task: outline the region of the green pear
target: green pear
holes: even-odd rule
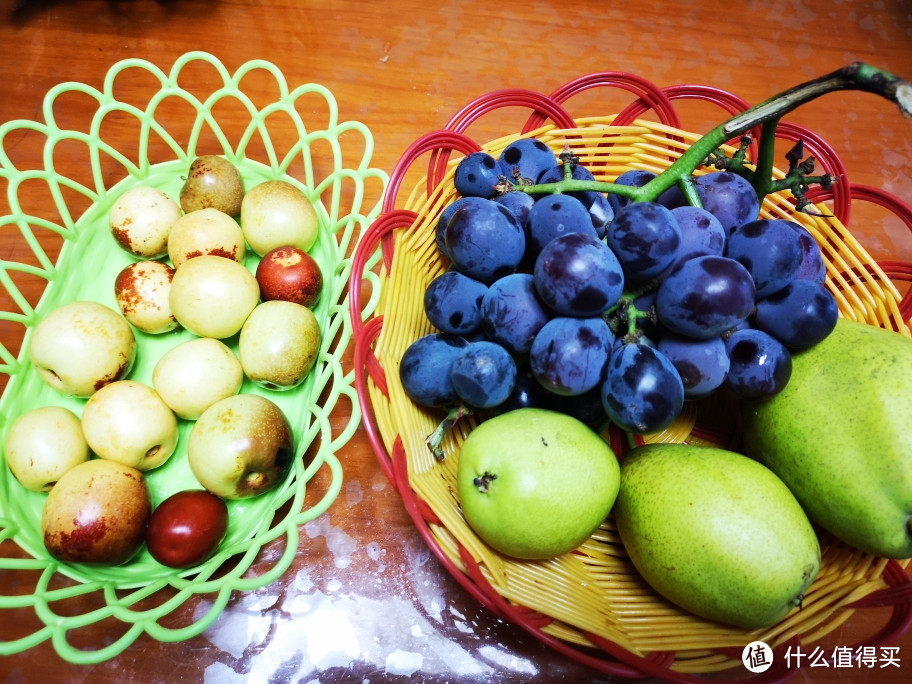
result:
[[[722,449],[678,444],[651,444],[630,450],[621,461],[621,486],[613,512],[619,536],[633,564],[648,584],[666,599],[700,617],[748,629],[764,628],[776,623],[801,602],[805,592],[820,570],[820,549],[813,527],[791,492],[768,468],[743,455]]]
[[[812,521],[845,542],[865,552],[888,558],[912,558],[912,340],[898,333],[840,318],[829,336],[813,347],[794,355],[791,379],[784,390],[770,399],[742,406],[745,452],[770,468],[790,487]]]
[[[489,418],[471,432],[461,447],[457,471],[457,486],[463,515],[476,534],[495,550],[513,557],[530,560],[546,559],[572,551],[589,538],[609,514],[618,492],[619,466],[615,454],[601,437],[578,419],[559,412],[535,408],[520,408]]]

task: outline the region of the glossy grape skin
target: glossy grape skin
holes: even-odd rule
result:
[[[700,340],[672,333],[668,333],[659,340],[657,348],[675,367],[681,377],[685,399],[697,399],[708,395],[722,385],[726,378],[730,365],[726,346],[721,336]]]
[[[514,388],[516,380],[516,364],[510,353],[498,344],[488,341],[480,341],[472,343],[462,351],[453,364],[451,374],[452,385],[457,395],[469,406],[482,409],[499,405],[509,397]]]
[[[616,178],[614,182],[619,185],[623,185],[631,187],[641,187],[645,185],[656,177],[655,173],[649,171],[637,169],[632,169],[622,173]],[[610,203],[616,214],[625,206],[630,204],[631,200],[621,195],[610,193],[607,196]]]
[[[501,403],[486,410],[489,416],[498,415],[515,409],[529,407],[542,408],[560,412],[573,416],[593,429],[599,431],[603,428],[608,419],[601,402],[601,385],[579,395],[563,396],[555,394],[546,389],[534,376],[528,363],[518,364],[515,386],[509,397]]]
[[[760,205],[756,192],[747,180],[733,172],[725,171],[714,171],[706,174],[695,179],[695,187],[703,208],[716,216],[725,229],[728,236],[737,227],[758,218]]]
[[[481,327],[481,302],[488,289],[487,285],[458,272],[452,269],[436,277],[429,285],[424,294],[424,309],[429,321],[440,331],[463,336],[469,335]]]
[[[607,234],[608,227],[615,217],[615,213],[606,195],[601,193],[597,193],[588,208],[590,219],[598,237],[603,240]]]
[[[726,231],[716,217],[704,209],[687,205],[671,208],[671,212],[679,226],[681,237],[677,255],[672,264],[657,276],[660,280],[665,278],[679,265],[685,261],[701,256],[712,255],[724,256],[727,237]]]
[[[514,271],[523,258],[526,246],[525,232],[511,212],[502,205],[492,200],[482,200],[482,203],[465,204],[456,210],[446,226],[445,235],[446,248],[453,266],[459,271],[477,280],[488,283]]]
[[[520,138],[506,145],[497,159],[508,169],[507,177],[513,178],[514,172],[518,172],[520,177],[535,182],[541,174],[554,166],[557,162],[557,158],[553,151],[544,143],[534,138]]]
[[[614,182],[619,185],[634,187],[642,187],[658,176],[654,172],[638,169],[631,169],[619,175]],[[679,205],[684,198],[677,186],[673,186],[662,192],[655,201],[670,209]],[[607,197],[612,208],[616,214],[623,207],[631,203],[631,199],[610,192]]]
[[[753,280],[747,270],[735,260],[720,256],[708,255],[693,259],[682,264],[660,284],[656,298],[656,308],[659,320],[667,328],[677,333],[700,339],[707,339],[726,332],[747,318],[753,312],[755,301],[755,289]]]
[[[750,221],[734,229],[728,237],[726,255],[738,261],[747,268],[755,283],[757,298],[765,297],[783,288],[795,278],[801,264],[802,254],[798,233],[792,228],[792,222],[780,219],[759,219],[754,221]]]
[[[579,395],[599,385],[603,380],[614,340],[614,336],[603,318],[554,317],[537,334],[531,346],[529,359],[532,371],[538,381],[551,392],[564,396]]]
[[[536,260],[533,271],[536,289],[547,306],[563,315],[588,317],[601,314],[616,303],[623,292],[624,276],[620,263],[607,245],[594,236],[581,233],[570,233],[554,239],[546,245]]]
[[[481,302],[482,330],[489,339],[498,343],[514,353],[524,353],[530,350],[534,337],[553,315],[543,303],[535,287],[533,275],[525,273],[515,273],[504,277],[491,284]]]
[[[607,415],[617,425],[628,432],[643,433],[654,432],[669,426],[680,414],[684,400],[683,384],[677,371],[668,359],[654,348],[638,343],[625,344],[615,352],[609,363],[607,375],[601,390],[603,407]]]
[[[563,163],[542,172],[536,183],[541,184],[557,182],[563,180],[565,172]],[[570,191],[572,192],[562,193],[566,196],[576,198],[587,210],[596,200],[596,196],[602,194],[596,191],[580,191],[582,192]],[[571,178],[575,180],[581,180],[590,181],[595,180],[594,176],[590,170],[579,164],[573,164],[571,172]]]
[[[792,364],[791,354],[778,340],[763,331],[751,328],[741,328],[725,338],[726,347],[731,364],[724,384],[739,398],[751,400],[771,397],[783,389],[787,384],[791,376]]]
[[[399,374],[403,389],[414,402],[425,407],[439,408],[453,405],[459,399],[452,384],[451,373],[453,364],[456,359],[469,344],[464,338],[447,333],[431,333],[417,339],[408,346],[401,359]]]
[[[795,279],[809,280],[823,284],[826,278],[826,265],[819,245],[809,231],[798,223],[790,222],[791,227],[796,231],[802,256],[801,262]]]
[[[642,294],[633,301],[633,306],[638,310],[645,313],[651,311],[651,315],[637,319],[637,326],[646,340],[655,339],[659,339],[669,332],[659,321],[655,313],[655,304],[657,291],[653,289]]]
[[[545,245],[556,237],[573,232],[586,233],[598,237],[586,207],[577,199],[569,195],[556,194],[543,197],[535,202],[529,212],[527,224],[528,232],[527,249],[536,255],[541,252]]]
[[[835,326],[839,315],[836,299],[824,285],[810,280],[795,280],[783,289],[757,302],[756,311],[752,319],[753,327],[763,330],[777,339],[790,349],[803,349],[813,346],[828,336]]]
[[[520,191],[509,191],[494,197],[494,201],[506,207],[514,216],[519,224],[525,228],[527,225],[529,213],[535,202],[535,198],[530,194]]]
[[[555,396],[540,384],[533,374],[527,362],[517,365],[517,372],[513,390],[505,400],[488,410],[490,415],[496,415],[520,408],[552,408],[552,402]]]
[[[676,260],[681,240],[681,230],[671,211],[658,203],[650,202],[639,202],[629,204],[618,211],[607,235],[607,243],[621,263],[627,278],[645,280],[658,275]]]
[[[461,207],[467,204],[481,204],[487,201],[483,198],[468,196],[470,197],[460,197],[449,204],[442,210],[435,228],[435,238],[439,251],[446,257],[448,261],[451,261],[445,241],[445,233],[447,225],[455,212]]]
[[[459,193],[464,196],[475,196],[490,199],[496,194],[496,186],[499,180],[500,168],[495,158],[486,152],[481,151],[471,153],[458,162],[454,176],[454,186]]]
[[[569,396],[563,396],[551,393],[552,399],[550,405],[551,409],[571,416],[582,422],[597,432],[601,432],[609,421],[602,402],[602,382],[595,387],[581,394]]]

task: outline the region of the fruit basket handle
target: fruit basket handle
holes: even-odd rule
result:
[[[889,560],[885,568],[882,576],[889,586],[874,592],[848,605],[848,609],[855,609],[889,607],[893,608],[890,618],[880,631],[861,642],[857,646],[874,646],[891,642],[906,631],[912,623],[912,582],[901,565],[895,560]]]
[[[671,102],[681,99],[694,99],[715,104],[732,116],[747,110],[751,106],[748,102],[739,96],[726,90],[713,86],[698,84],[679,84],[662,88],[661,92],[664,97]],[[629,105],[618,113],[614,120],[615,125],[626,125],[639,117],[649,109],[656,107],[647,100],[642,98]],[[684,128],[679,124],[667,123],[673,128]],[[674,121],[680,121],[675,112]]]
[[[909,230],[912,238],[912,206],[901,199],[879,188],[860,184],[854,184],[850,186],[851,200],[866,201],[882,207],[900,219]],[[912,262],[897,260],[882,260],[877,263],[889,278],[912,284]],[[912,320],[912,286],[903,295],[899,305],[899,310],[904,321]]]
[[[613,87],[629,91],[638,96],[636,103],[642,108],[636,113],[639,115],[650,109],[656,112],[662,124],[676,128],[681,128],[681,122],[671,100],[664,90],[646,79],[635,74],[621,71],[601,71],[582,76],[568,82],[553,91],[549,96],[550,100],[561,105],[573,96],[587,90],[598,87]],[[544,124],[544,118],[537,112],[531,115],[522,130],[526,134]],[[625,125],[634,120],[635,115],[618,123],[615,118],[615,125]]]
[[[444,127],[443,131],[451,131],[462,134],[474,123],[490,112],[510,107],[532,108],[534,117],[539,117],[542,122],[547,118],[552,119],[558,127],[569,128],[577,127],[575,121],[568,112],[550,97],[534,91],[525,89],[512,88],[492,91],[476,98],[468,103],[456,113]],[[433,150],[429,160],[427,195],[431,193],[443,179],[452,149],[443,146]],[[476,144],[476,148],[470,151],[477,151],[482,148]]]
[[[750,104],[738,95],[718,87],[699,84],[679,84],[661,88],[662,94],[670,101],[690,99],[711,103],[719,107],[730,116],[734,116],[743,112],[750,108]],[[614,120],[614,125],[628,125],[654,106],[648,101],[641,98],[629,105],[618,113]],[[750,146],[750,157],[755,160],[757,156],[757,143],[760,133],[760,126],[751,131],[752,142]],[[674,128],[682,129],[682,125],[673,125]]]
[[[851,216],[851,205],[853,197],[852,187],[849,181],[847,169],[835,149],[826,141],[813,131],[802,126],[784,120],[779,122],[777,129],[777,137],[795,142],[801,141],[806,148],[806,152],[813,156],[820,164],[824,173],[829,173],[836,179],[830,189],[826,191],[826,198],[834,202],[833,214],[843,225],[848,226]],[[818,192],[822,189],[814,187],[813,192]],[[812,196],[809,191],[808,197]]]
[[[417,159],[427,152],[438,154],[445,149],[447,156],[451,150],[456,150],[466,155],[481,150],[481,146],[469,137],[458,131],[438,130],[424,135],[413,142],[405,151],[391,173],[387,189],[383,199],[382,214],[395,211],[399,190],[406,174]],[[429,166],[427,181],[427,194],[430,195],[441,180],[443,171],[434,171],[432,162]]]

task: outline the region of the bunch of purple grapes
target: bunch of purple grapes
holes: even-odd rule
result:
[[[780,391],[790,379],[792,353],[816,344],[833,330],[838,314],[835,298],[824,285],[825,265],[817,242],[803,226],[789,220],[759,218],[760,200],[747,180],[729,171],[715,171],[693,178],[702,207],[689,206],[677,185],[652,202],[631,202],[621,195],[594,191],[542,194],[502,188],[523,178],[538,184],[560,181],[569,170],[573,179],[592,180],[594,175],[574,160],[558,157],[541,141],[526,137],[513,142],[496,158],[483,151],[468,155],[457,166],[454,182],[460,197],[442,211],[436,229],[437,244],[451,267],[431,283],[424,295],[425,314],[438,331],[416,340],[403,355],[399,374],[405,391],[416,403],[437,408],[464,406],[496,413],[524,406],[539,406],[570,413],[597,429],[610,420],[629,432],[646,433],[666,428],[680,413],[685,401],[698,400],[724,387],[742,400],[768,397]],[[619,185],[642,186],[656,175],[635,169],[616,178]]]

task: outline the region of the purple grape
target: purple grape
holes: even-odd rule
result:
[[[728,236],[737,227],[758,218],[760,205],[756,192],[746,179],[732,172],[726,171],[714,171],[695,179],[695,187],[704,209],[716,216],[725,229]]]
[[[601,314],[616,303],[623,292],[624,276],[619,262],[608,246],[593,235],[582,233],[570,233],[554,239],[547,244],[539,255],[534,266],[535,287],[545,304],[562,315],[587,317]]]
[[[704,209],[687,205],[671,208],[672,214],[677,222],[681,233],[681,242],[679,246],[677,256],[670,266],[657,276],[660,280],[665,278],[679,265],[685,261],[701,256],[712,255],[724,255],[727,237],[726,232],[716,217]]]
[[[683,384],[677,371],[669,360],[654,348],[637,343],[623,345],[613,356],[609,363],[607,376],[602,386],[602,403],[606,413],[613,422],[626,431],[640,433],[654,432],[669,426],[680,414],[684,400]]]
[[[514,216],[519,224],[525,228],[527,224],[529,213],[535,202],[535,198],[530,194],[520,191],[510,191],[494,197],[494,201],[506,207]]]
[[[480,204],[486,201],[484,198],[472,197],[461,197],[452,202],[443,209],[438,219],[435,230],[435,237],[438,248],[448,261],[451,261],[448,250],[445,243],[445,233],[447,225],[455,212],[464,205],[473,203]]]
[[[601,383],[595,387],[581,394],[569,396],[563,396],[550,393],[551,399],[549,406],[552,410],[564,413],[578,419],[597,432],[601,431],[609,420],[602,403],[601,394]]]
[[[614,182],[619,185],[634,187],[642,187],[655,178],[657,174],[648,170],[632,169],[621,173]],[[683,200],[683,196],[677,186],[673,186],[662,192],[655,201],[669,209],[680,205]],[[631,200],[621,195],[611,193],[606,196],[615,214],[622,208],[631,203]]]
[[[637,280],[645,280],[658,275],[668,267],[677,257],[681,239],[681,231],[671,211],[658,203],[650,202],[639,202],[629,204],[618,211],[607,235],[607,243],[623,267],[626,277]]]
[[[458,162],[454,176],[454,186],[459,193],[465,196],[473,196],[491,199],[497,192],[495,187],[499,181],[500,169],[496,159],[486,152],[480,151],[469,154]]]
[[[503,346],[513,353],[523,353],[528,352],[536,335],[552,316],[543,303],[535,287],[533,275],[525,273],[515,273],[504,277],[491,284],[481,302],[482,328],[488,338]]]
[[[564,179],[565,171],[565,167],[562,163],[543,172],[537,180],[537,184],[542,184],[558,182]],[[602,194],[596,191],[584,191],[578,192],[572,191],[563,194],[569,197],[575,197],[587,210],[596,201],[596,197]],[[591,181],[595,180],[594,176],[590,170],[579,164],[574,164],[571,168],[571,178],[575,180]]]
[[[468,203],[461,206],[454,212],[446,227],[445,242],[452,264],[459,272],[485,283],[489,283],[515,270],[523,258],[526,245],[525,232],[512,213],[502,205],[492,200],[481,200],[481,203]]]
[[[697,399],[708,395],[724,383],[730,364],[725,344],[721,336],[700,340],[673,333],[668,333],[661,338],[656,348],[674,365],[680,376],[684,389],[684,399]]]
[[[490,414],[495,415],[520,408],[534,407],[539,408],[551,408],[552,401],[555,396],[540,384],[533,374],[527,363],[518,367],[513,390],[507,398],[499,404],[490,408]]]
[[[451,406],[458,400],[451,378],[452,367],[456,359],[470,343],[458,336],[446,333],[432,333],[417,339],[408,346],[401,359],[399,374],[403,389],[410,398],[419,405],[436,408]]]
[[[828,336],[835,326],[839,315],[836,299],[824,285],[810,280],[794,280],[783,289],[767,297],[757,301],[756,311],[752,320],[753,326],[770,334],[791,349],[803,349],[813,346]]]
[[[655,178],[657,174],[650,171],[637,169],[632,169],[622,173],[615,179],[614,183],[620,185],[632,187],[642,187]],[[612,193],[608,193],[607,197],[616,215],[623,208],[632,202],[626,197]]]
[[[596,387],[602,382],[614,341],[614,337],[603,318],[554,317],[537,334],[530,350],[530,362],[533,374],[542,385],[555,394],[566,396],[579,395]]]
[[[648,339],[660,339],[668,332],[663,325],[659,322],[655,312],[656,290],[651,289],[637,296],[633,302],[633,306],[639,311],[644,313],[648,312],[650,315],[638,319],[637,324],[637,329]]]
[[[534,255],[539,254],[546,244],[556,237],[573,232],[587,233],[593,236],[598,237],[587,210],[579,200],[571,196],[562,194],[553,194],[540,198],[530,209],[527,223],[528,231],[527,249]]]
[[[699,339],[707,339],[721,334],[733,328],[746,319],[753,312],[755,301],[755,289],[753,280],[747,270],[739,262],[726,257],[710,255],[698,257],[683,263],[660,284],[656,298],[656,308],[659,320],[665,327],[674,332]]]
[[[593,202],[589,205],[588,209],[591,221],[597,235],[600,239],[604,239],[607,234],[608,227],[614,219],[615,213],[606,195],[601,193],[597,193],[594,198]]]
[[[780,219],[758,219],[736,227],[728,237],[726,255],[744,265],[754,280],[757,298],[765,297],[781,289],[794,279],[801,264],[802,253],[797,232],[791,226],[792,222]]]
[[[797,233],[802,255],[801,263],[795,277],[797,279],[810,280],[824,285],[826,277],[826,265],[819,244],[807,229],[795,222],[788,222]]]
[[[790,379],[792,367],[791,354],[780,342],[770,335],[760,330],[749,328],[744,328],[735,331],[724,339],[731,365],[724,384],[739,398],[751,400],[771,397],[783,389]]]
[[[541,174],[554,166],[557,162],[557,158],[553,151],[544,143],[534,138],[520,138],[507,145],[499,155],[498,160],[506,167],[507,171],[504,175],[512,179],[515,171],[520,177],[535,182]]]
[[[478,341],[468,345],[454,361],[451,372],[451,381],[456,394],[467,404],[475,408],[488,408],[499,405],[509,397],[514,388],[516,377],[516,366],[513,358],[508,351],[498,344],[488,341]]]
[[[442,332],[465,336],[474,332],[481,327],[481,302],[488,289],[487,285],[455,271],[451,270],[440,275],[431,282],[424,294],[424,308],[429,321]]]

